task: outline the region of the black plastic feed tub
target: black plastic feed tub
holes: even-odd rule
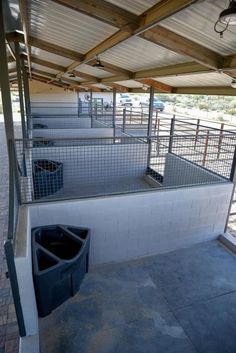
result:
[[[82,281],[87,271],[88,273],[89,259],[90,231],[86,228],[81,228],[63,225],[53,225],[34,228],[32,231],[32,246],[33,268],[33,274],[38,313],[42,317],[47,316],[54,309],[78,292]]]
[[[34,198],[37,199],[51,195],[55,193],[63,187],[63,163],[55,161],[49,160],[42,159],[38,160],[33,160],[33,171],[34,193]]]

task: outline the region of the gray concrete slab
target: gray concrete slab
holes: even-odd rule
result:
[[[236,258],[216,242],[210,242],[162,255],[144,258],[124,263],[96,267],[86,276],[79,293],[53,312],[50,316],[40,320],[41,353],[168,353],[235,353],[236,343],[235,327],[236,321]]]
[[[236,353],[236,294],[234,291],[233,293],[225,294],[208,301],[201,303],[197,303],[186,308],[175,312],[175,315],[183,328],[195,346],[198,352],[215,353]]]
[[[151,277],[157,287],[161,288],[172,310],[186,306],[196,302],[213,298],[216,296],[236,290],[236,258],[225,250],[218,242],[208,242],[190,248],[172,252],[167,255],[161,255],[152,259],[146,259],[145,265],[149,266]]]

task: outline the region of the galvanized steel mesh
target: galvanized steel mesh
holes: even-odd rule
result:
[[[221,136],[214,134],[200,134],[196,141],[196,136],[175,135],[169,136],[125,136],[113,138],[41,139],[16,140],[15,145],[20,184],[22,203],[44,201],[116,194],[154,190],[166,188],[208,184],[228,181],[230,179],[231,167],[234,156],[235,136],[230,134]],[[221,137],[221,147],[219,151],[219,137]]]

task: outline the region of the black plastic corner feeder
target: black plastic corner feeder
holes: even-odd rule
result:
[[[41,160],[33,160],[33,173],[34,191],[34,195],[35,199],[39,199],[53,194],[55,193],[63,187],[63,163],[55,161],[49,160],[39,159]]]
[[[63,225],[52,225],[34,228],[32,231],[32,246],[33,268],[33,274],[38,313],[42,317],[49,315],[51,311],[60,305],[65,301],[78,292],[82,281],[88,269],[89,263],[89,255],[90,233],[89,229]]]

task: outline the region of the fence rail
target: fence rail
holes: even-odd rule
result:
[[[230,134],[222,136],[222,143],[225,147],[225,151],[221,151],[220,157],[212,162],[211,155],[217,153],[217,146],[216,141],[219,137],[214,134],[200,134],[196,143],[195,136],[177,135],[166,136],[125,136],[106,138],[67,138],[19,139],[15,141],[16,158],[20,182],[21,198],[23,203],[64,199],[92,196],[162,189],[166,188],[224,182],[230,179],[234,150],[235,138]],[[206,152],[206,139],[208,143],[208,148]]]

